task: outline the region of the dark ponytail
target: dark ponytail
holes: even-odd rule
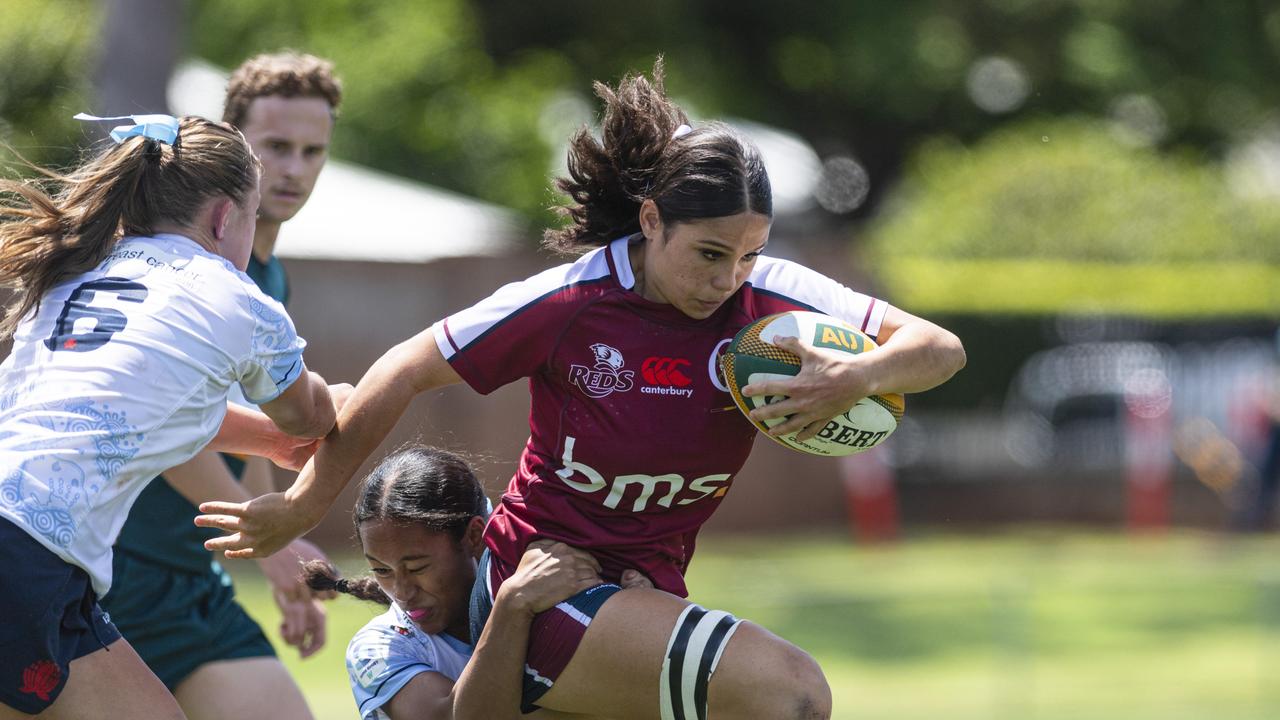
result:
[[[555,186],[571,200],[554,210],[571,221],[567,227],[545,231],[543,245],[558,252],[575,253],[606,244],[619,237],[639,232],[639,208],[645,199],[653,199],[665,223],[730,216],[747,210],[772,217],[771,185],[758,151],[750,141],[725,124],[713,122],[676,135],[688,121],[686,113],[665,96],[663,60],[659,58],[654,67],[652,81],[641,75],[625,75],[616,90],[600,82],[594,84],[595,93],[606,103],[600,142],[584,127],[571,138],[568,159],[568,177],[557,179]]]
[[[305,563],[302,570],[306,584],[312,591],[323,592],[334,591],[352,596],[358,599],[377,603],[386,606],[391,606],[391,600],[382,590],[373,576],[367,575],[352,579],[342,578],[335,567],[323,560],[313,560]]]

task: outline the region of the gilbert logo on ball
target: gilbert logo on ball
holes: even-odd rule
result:
[[[878,347],[872,339],[848,323],[836,318],[815,312],[793,311],[773,315],[756,320],[739,331],[720,359],[722,372],[737,407],[750,419],[749,411],[782,398],[775,396],[745,397],[740,389],[753,382],[789,378],[800,372],[800,358],[771,343],[779,337],[794,337],[809,347],[856,354],[873,351]],[[905,399],[900,393],[866,397],[832,419],[814,438],[801,442],[791,433],[780,437],[766,436],[792,449],[820,456],[843,456],[865,451],[882,443],[895,429],[905,410]],[[775,419],[764,422],[750,421],[763,432],[785,420]]]

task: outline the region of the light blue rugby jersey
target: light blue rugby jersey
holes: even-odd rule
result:
[[[0,515],[20,526],[56,555],[88,572],[99,597],[110,587],[111,548],[135,498],[151,478],[193,456],[214,437],[224,417],[229,389],[238,384],[247,398],[258,404],[274,399],[301,375],[304,344],[283,308],[226,260],[182,236],[127,237],[93,270],[57,284],[15,330],[13,351],[0,367]]]
[[[361,718],[365,720],[385,720],[389,717],[381,710],[413,677],[423,672],[437,672],[455,682],[472,655],[472,646],[447,634],[431,635],[420,630],[394,603],[388,611],[374,618],[355,634],[347,647],[346,664],[353,693]]]

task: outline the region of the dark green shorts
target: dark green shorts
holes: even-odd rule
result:
[[[205,573],[182,572],[116,548],[115,552],[112,588],[101,603],[118,629],[157,676],[171,691],[199,667],[209,662],[254,657],[275,657],[276,653],[258,625],[235,600],[234,589],[225,573],[212,567]]]

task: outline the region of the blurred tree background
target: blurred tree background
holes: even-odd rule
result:
[[[807,140],[825,161],[826,174],[805,227],[827,237],[848,238],[877,261],[891,290],[913,308],[1045,313],[1065,306],[1076,280],[1026,303],[1028,287],[1043,287],[1037,277],[1091,278],[1100,309],[1173,316],[1194,314],[1275,315],[1280,258],[1280,85],[1273,81],[1280,54],[1280,6],[1260,0],[1220,3],[1189,0],[913,0],[856,3],[817,0],[780,11],[776,3],[757,0],[532,3],[498,0],[187,0],[186,53],[228,68],[254,52],[291,46],[334,59],[348,92],[334,155],[517,209],[535,226],[549,222],[549,177],[562,163],[564,137],[597,113],[589,83],[649,69],[658,53],[667,56],[669,90],[697,117],[739,117],[791,130]],[[13,147],[37,162],[65,162],[74,111],[123,112],[89,106],[85,69],[112,59],[96,56],[101,7],[95,0],[8,0],[0,10],[0,57],[10,69],[0,85],[0,132]],[[1222,278],[1225,272],[1236,292],[1207,303],[1194,278]],[[984,287],[973,279],[993,274],[1017,280]],[[1007,260],[1036,260],[1040,265],[993,266]],[[1208,273],[1193,269],[1205,262],[1223,265]]]

